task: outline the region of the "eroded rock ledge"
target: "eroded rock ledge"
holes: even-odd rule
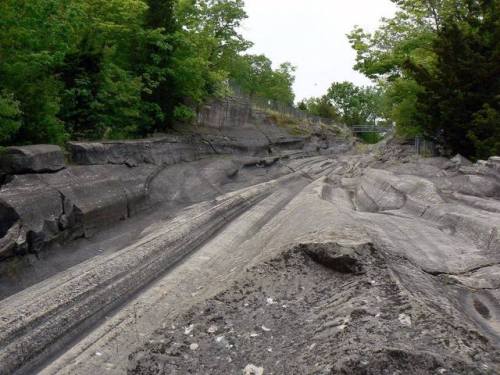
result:
[[[130,359],[130,372],[152,372],[170,365],[185,372],[218,373],[222,367],[239,374],[248,364],[278,372],[279,353],[284,353],[290,372],[314,373],[311,363],[320,365],[318,371],[365,373],[367,368],[374,368],[377,375],[387,369],[411,373],[405,363],[414,363],[418,371],[488,374],[498,372],[500,298],[498,283],[500,210],[498,204],[500,184],[496,157],[473,165],[458,159],[404,157],[388,148],[364,154],[309,156],[309,150],[290,151],[271,157],[246,156],[210,158],[163,167],[150,165],[156,177],[148,183],[148,199],[190,202],[203,200],[145,228],[132,243],[114,252],[105,252],[3,300],[0,310],[0,369],[8,373],[18,371],[26,373],[63,348],[65,353],[43,370],[45,374],[125,372]],[[108,318],[74,347],[66,348],[68,342],[104,316]],[[134,172],[143,167],[104,164],[91,168],[116,168]],[[234,178],[252,187],[237,190]],[[139,327],[144,336],[139,340],[131,327]],[[128,301],[116,314],[110,311]]]
[[[196,130],[204,135],[167,135],[155,138],[133,141],[85,142],[69,142],[68,148],[71,164],[65,165],[63,152],[58,146],[44,145],[8,148],[6,154],[1,158],[4,172],[7,176],[4,184],[0,186],[0,260],[17,255],[36,254],[53,242],[64,242],[81,237],[90,237],[97,231],[114,223],[124,220],[169,200],[172,196],[162,196],[151,187],[158,185],[161,191],[173,182],[182,190],[183,176],[163,176],[170,179],[162,184],[154,184],[155,179],[162,178],[162,172],[167,166],[207,159],[219,159],[214,167],[218,172],[207,177],[210,186],[217,191],[217,186],[229,182],[241,169],[257,165],[269,166],[283,158],[344,151],[350,147],[349,142],[335,137],[334,133],[311,136],[291,136],[284,130],[272,124],[258,125],[232,123],[230,127],[222,129],[205,128]]]

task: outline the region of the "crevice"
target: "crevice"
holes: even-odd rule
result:
[[[215,148],[211,142],[211,141],[205,138],[202,138],[202,142],[208,144],[208,145],[216,155],[220,155],[220,154]]]
[[[491,319],[491,315],[490,311],[486,305],[483,302],[476,298],[473,299],[473,304],[475,309],[484,319],[489,320]]]
[[[363,185],[362,183],[361,185],[360,183],[359,188],[372,203],[376,208],[374,212],[381,212],[380,207],[372,197],[368,194]],[[358,206],[359,208],[359,205]]]
[[[500,263],[496,262],[492,263],[491,263],[473,268],[467,271],[455,273],[447,272],[432,271],[428,271],[420,267],[419,268],[424,272],[430,275],[435,276],[466,276],[476,272],[482,269],[495,266],[500,265]],[[482,288],[480,289],[484,289],[486,288]]]
[[[419,216],[422,217],[425,215],[430,208],[430,206],[427,206]]]
[[[291,173],[296,173],[297,171],[291,167],[285,164],[280,161],[279,160],[279,165],[286,168],[290,170]]]
[[[145,183],[144,182],[143,192],[146,197],[149,196],[150,188],[152,183],[157,176],[168,167],[171,165],[167,164],[160,164],[162,165],[156,167],[154,171],[147,177]]]
[[[0,199],[0,238],[4,237],[12,226],[19,220],[19,216],[15,210],[7,203],[4,200]]]
[[[496,250],[492,248],[492,245],[495,240],[498,236],[498,230],[495,228],[493,228],[490,233],[490,234],[487,245],[487,250]]]

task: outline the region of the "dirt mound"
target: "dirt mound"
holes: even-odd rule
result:
[[[406,293],[392,275],[391,260],[368,243],[352,246],[343,246],[336,243],[301,244],[278,257],[252,268],[224,292],[195,306],[185,314],[171,321],[171,325],[157,331],[146,345],[130,356],[129,374],[221,374],[290,374],[493,374],[500,370],[499,356],[483,337],[467,327],[458,325],[442,313],[420,304]]]

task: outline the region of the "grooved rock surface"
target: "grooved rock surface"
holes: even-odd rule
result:
[[[245,372],[271,374],[496,374],[500,372],[500,292],[498,278],[500,259],[499,171],[496,157],[472,165],[459,158],[453,161],[442,158],[421,159],[411,154],[411,150],[392,141],[376,145],[364,153],[344,152],[349,147],[319,136],[305,139],[304,148],[294,149],[273,145],[272,154],[234,153],[174,164],[143,163],[134,168],[126,163],[72,166],[58,173],[16,176],[0,190],[0,211],[7,220],[0,226],[3,250],[19,249],[20,244],[57,243],[65,236],[87,236],[44,251],[29,266],[9,260],[10,272],[0,276],[0,290],[10,283],[0,307],[0,373],[40,374],[241,374]],[[34,191],[34,198],[24,203],[23,194]],[[45,202],[31,212],[37,196]]]
[[[291,137],[286,131],[270,123],[257,125],[253,122],[229,122],[227,126],[221,129],[202,128],[201,134],[181,135],[167,135],[152,139],[87,143],[83,142],[70,142],[68,146],[72,162],[76,164],[56,173],[33,173],[25,175],[15,175],[0,187],[0,205],[5,207],[5,212],[15,211],[17,220],[13,220],[6,216],[1,233],[3,237],[0,243],[0,260],[17,255],[37,254],[56,243],[63,243],[81,237],[90,238],[102,228],[130,218],[159,205],[185,204],[198,202],[226,191],[222,186],[238,180],[239,184],[235,188],[243,186],[246,170],[251,169],[256,165],[269,167],[284,158],[342,152],[350,147],[350,143],[326,134],[321,137]],[[6,154],[23,152],[24,161],[29,153],[33,165],[41,167],[23,170],[27,172],[45,172],[56,166],[56,159],[63,156],[61,150],[56,146],[41,145],[15,148]],[[255,179],[255,183],[289,172],[285,169],[272,176]]]
[[[352,253],[356,246],[333,243],[304,243],[252,268],[226,290],[189,310],[152,335],[146,345],[130,356],[129,374],[221,374],[241,374],[249,363],[262,369],[264,374],[447,374],[492,374],[500,368],[499,351],[460,321],[463,314],[455,306],[449,311],[423,304],[408,294],[408,285],[403,285],[394,273],[400,262],[414,273],[419,273],[418,269],[401,260],[395,261],[368,243],[357,246],[356,262],[364,267],[365,273],[348,272],[344,265],[348,256],[326,260],[313,254],[343,253]]]
[[[184,161],[193,161],[214,153],[208,144],[202,142],[194,137],[170,136],[166,136],[161,138],[129,141],[114,141],[89,143],[79,142],[69,142],[68,145],[72,161],[77,164],[86,165],[122,164],[130,167],[134,167],[142,164],[169,165],[178,163]]]

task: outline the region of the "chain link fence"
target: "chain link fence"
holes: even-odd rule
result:
[[[436,144],[433,142],[425,139],[425,138],[417,136],[416,138],[415,136],[415,151],[417,155],[425,157],[429,157],[434,156],[438,154],[438,150]]]
[[[335,120],[312,115],[290,104],[277,101],[254,95],[250,95],[233,82],[229,84],[230,87],[232,100],[247,104],[253,111],[269,112],[273,112],[286,117],[290,117],[299,120],[315,124],[321,123],[327,125],[332,125],[336,124]]]

